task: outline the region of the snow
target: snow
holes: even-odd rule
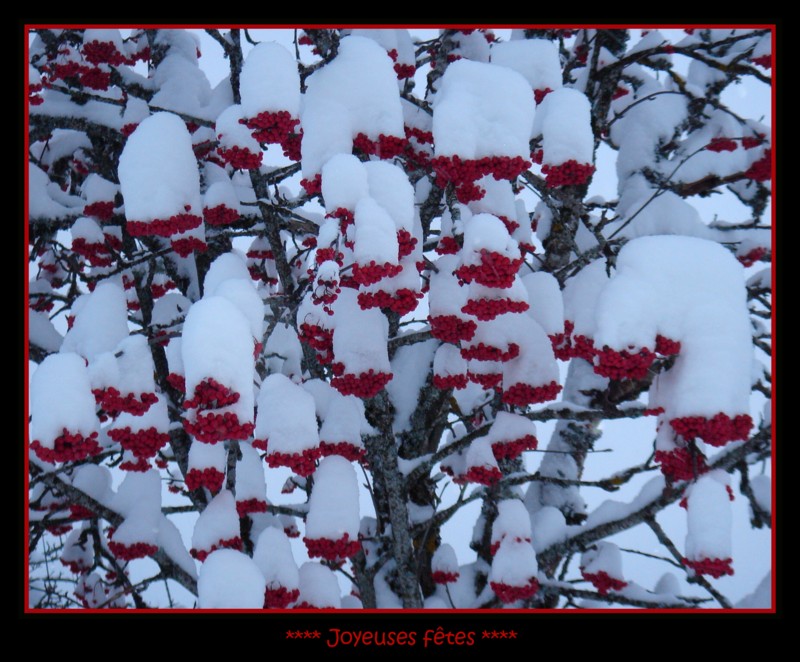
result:
[[[165,554],[193,579],[197,579],[197,571],[195,563],[182,540],[181,534],[176,525],[164,515],[159,518],[158,527],[157,545],[163,550]]]
[[[188,312],[184,324],[181,347],[182,361],[185,368],[186,392],[191,397],[197,385],[204,379],[212,378],[240,395],[239,400],[228,407],[238,416],[240,422],[251,422],[253,418],[254,397],[252,384],[254,369],[252,336],[249,322],[234,304],[222,297],[212,296],[195,303]]]
[[[750,486],[753,492],[757,505],[768,513],[772,512],[771,504],[772,498],[772,482],[769,476],[761,474],[750,478]]]
[[[388,322],[385,316],[377,309],[362,310],[358,304],[356,291],[348,288],[344,288],[335,303],[333,350],[336,361],[344,363],[347,373],[358,375],[371,369],[377,372],[391,373],[391,367],[388,356],[387,340],[388,336]]]
[[[358,201],[355,210],[355,241],[354,254],[356,262],[362,265],[366,265],[373,260],[378,266],[386,263],[397,264],[399,250],[395,225],[392,218],[387,211],[372,198],[366,197]]]
[[[290,541],[282,529],[274,527],[266,527],[257,538],[253,555],[253,560],[261,571],[266,581],[266,588],[272,588],[283,587],[291,591],[299,587],[299,571],[293,555]]]
[[[95,413],[95,402],[91,390],[88,372],[83,359],[75,353],[64,352],[47,356],[32,375],[30,383],[31,420],[30,429],[30,440],[38,440],[45,448],[53,448],[55,439],[60,436],[65,428],[71,433],[79,433],[86,438],[98,429],[98,422]]]
[[[258,413],[254,435],[256,439],[268,439],[268,449],[270,453],[300,453],[304,450],[319,447],[319,436],[315,413],[315,404],[313,396],[282,374],[272,374],[263,380],[258,397]]]
[[[286,323],[278,322],[265,342],[263,353],[267,356],[266,367],[269,373],[280,372],[296,382],[302,374],[301,363],[303,357],[301,343],[293,327]]]
[[[202,213],[202,202],[196,158],[192,149],[192,140],[184,121],[176,115],[166,112],[158,112],[143,120],[128,138],[119,160],[118,169],[121,189],[125,203],[126,219],[146,222],[155,219],[167,219],[174,215],[189,212],[197,215]]]
[[[521,587],[527,585],[531,577],[537,577],[538,569],[535,551],[529,542],[518,542],[508,537],[502,541],[492,561],[491,570],[489,574],[489,582]]]
[[[239,521],[233,494],[229,491],[223,489],[210,501],[205,509],[200,514],[194,526],[191,540],[192,548],[201,551],[209,551],[220,542],[238,538],[240,534]],[[263,587],[261,594],[263,600]]]
[[[78,467],[75,471],[71,482],[73,487],[80,490],[100,503],[107,506],[110,502],[113,494],[111,487],[112,483],[112,475],[107,467],[90,464],[86,464]]]
[[[772,572],[768,572],[760,582],[754,591],[733,606],[737,609],[771,609],[775,607],[772,598]]]
[[[309,510],[306,522],[306,534],[308,538],[337,540],[346,535],[352,540],[357,540],[360,524],[358,480],[354,469],[349,461],[335,454],[322,459],[314,475],[314,486],[309,499]]]
[[[599,347],[606,345],[615,349],[646,347],[653,349],[656,334],[681,342],[681,351],[672,369],[659,375],[651,392],[670,418],[693,415],[712,416],[722,411],[728,415],[747,413],[748,407],[752,345],[742,267],[728,251],[714,242],[689,237],[655,236],[640,238],[627,243],[618,255],[616,272],[597,299],[595,344]]]
[[[504,67],[463,59],[452,63],[446,70],[434,101],[433,132],[437,155],[449,156],[457,155],[463,159],[476,159],[486,156],[498,156],[519,157],[528,160],[530,156],[529,143],[534,113],[534,102],[529,83],[520,74]]]
[[[227,150],[236,147],[246,150],[253,154],[260,154],[261,148],[258,142],[252,135],[250,130],[239,121],[246,118],[245,111],[241,105],[233,105],[225,108],[216,119],[215,128],[220,147]]]
[[[491,60],[493,64],[504,66],[512,69],[524,76],[533,90],[558,90],[562,85],[562,73],[557,43],[543,39],[527,39],[502,42],[496,42],[491,45]]]
[[[119,367],[119,380],[117,388],[123,393],[133,393],[138,395],[144,393],[155,393],[155,382],[154,377],[155,369],[150,348],[146,337],[142,335],[132,335],[125,338],[117,345],[115,353]]]
[[[39,347],[48,352],[58,352],[63,342],[63,338],[57,331],[46,313],[29,309],[28,314],[28,338],[31,345]]]
[[[198,608],[203,609],[263,609],[266,582],[257,564],[249,557],[241,552],[228,549],[221,549],[210,554],[201,568],[198,581]]]
[[[733,555],[732,550],[731,533],[733,521],[729,496],[725,488],[730,483],[727,474],[720,470],[715,470],[699,477],[688,492],[686,552],[686,557],[692,560],[711,559],[730,559]]]
[[[253,499],[266,503],[266,493],[267,489],[264,471],[264,465],[258,452],[249,444],[239,444],[239,450],[242,458],[237,462],[236,471],[235,493],[237,501],[241,502]],[[205,444],[192,444],[196,445],[207,445]]]
[[[111,509],[127,518],[136,512],[140,512],[160,514],[161,504],[161,482],[159,474],[156,470],[150,470],[146,472],[128,472],[111,501]]]
[[[615,544],[608,541],[598,541],[582,553],[580,567],[585,574],[596,574],[600,572],[604,572],[614,579],[623,579],[624,575],[622,569],[622,556],[619,548]]]
[[[340,153],[334,156],[327,161],[322,169],[322,194],[325,201],[326,209],[329,213],[341,208],[353,211],[360,199],[368,196],[369,186],[367,175],[364,165],[357,157],[351,154]]]
[[[521,415],[504,411],[498,411],[496,416],[486,437],[492,443],[505,442],[520,439],[528,435],[536,436],[536,426],[534,422],[527,418]]]
[[[341,599],[339,585],[336,577],[329,568],[314,562],[306,562],[299,568],[299,583],[300,595],[297,603],[305,602],[317,608],[332,608],[337,609],[341,607]]]
[[[563,332],[564,328],[564,307],[562,295],[558,282],[552,274],[544,271],[523,274],[521,281],[526,290],[530,307],[527,312],[542,328],[546,334],[551,335]]]
[[[252,118],[264,111],[287,111],[293,117],[298,117],[300,105],[300,79],[295,59],[285,47],[275,42],[261,42],[246,55],[240,78],[240,88],[243,110],[246,117]]]
[[[377,139],[379,134],[402,137],[404,135],[401,105],[392,61],[384,51],[372,40],[356,36],[349,36],[341,40],[336,58],[325,67],[318,70],[308,78],[305,102],[309,105],[332,101],[343,105],[347,110],[354,133],[363,132],[372,140]]]
[[[558,508],[548,505],[544,505],[530,515],[533,544],[534,549],[537,553],[563,540],[566,536],[566,523],[564,515]]]
[[[416,409],[421,392],[426,382],[438,343],[435,339],[399,347],[391,362],[394,378],[387,384],[386,389],[395,412],[393,428],[397,432],[408,430],[411,424],[411,417]]]
[[[227,453],[223,444],[210,444],[194,441],[189,448],[188,459],[188,467],[189,471],[194,470],[202,471],[205,469],[215,469],[221,473],[224,473],[227,465]]]
[[[491,540],[493,544],[501,542],[505,539],[518,542],[530,542],[532,536],[530,519],[522,501],[515,499],[504,499],[497,504],[497,517],[493,523]]]
[[[581,164],[593,163],[594,140],[591,125],[591,109],[589,101],[583,93],[573,88],[560,88],[547,95],[537,109],[533,131],[534,135],[542,134],[543,163],[549,165],[560,165],[568,161],[573,160]]]
[[[475,215],[466,223],[464,231],[463,256],[464,264],[481,264],[481,250],[498,253],[512,259],[518,259],[520,255],[517,242],[510,237],[506,228],[502,221],[492,214],[481,213]]]
[[[385,209],[394,222],[397,230],[404,229],[411,231],[414,223],[414,190],[405,172],[397,165],[384,161],[372,161],[362,164],[367,175],[369,191],[369,196]]]

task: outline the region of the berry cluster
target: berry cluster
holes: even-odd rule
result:
[[[722,446],[731,441],[740,440],[746,440],[753,425],[752,418],[746,414],[738,415],[732,418],[721,412],[710,419],[700,416],[691,416],[672,419],[670,423],[675,432],[687,440],[698,438],[713,446]]]
[[[386,262],[382,265],[377,264],[373,259],[368,264],[364,265],[354,262],[352,274],[355,281],[361,285],[367,286],[376,283],[386,277],[393,277],[399,274],[402,270],[402,266],[393,264]]]
[[[128,220],[126,224],[127,230],[130,235],[134,237],[141,236],[158,236],[167,238],[173,235],[182,233],[200,226],[203,220],[200,216],[187,213],[180,213],[174,215],[167,219],[155,219],[148,221],[142,221]]]
[[[591,363],[597,353],[593,340],[583,335],[577,335],[572,338],[572,357],[581,358]]]
[[[406,137],[415,139],[422,144],[433,144],[433,135],[431,131],[426,131],[415,127],[405,126],[404,129]]]
[[[444,585],[456,582],[460,576],[460,573],[456,572],[448,572],[440,570],[432,571],[431,577],[435,584]]]
[[[102,221],[107,221],[111,219],[113,215],[114,207],[113,201],[98,201],[87,205],[83,208],[83,215],[94,217]]]
[[[670,451],[657,450],[654,455],[654,461],[661,465],[662,474],[671,482],[687,480],[693,480],[708,470],[704,455],[698,450],[691,451],[687,448],[677,448]]]
[[[201,488],[206,488],[214,494],[218,493],[222,488],[225,476],[222,472],[217,469],[212,467],[202,469],[192,468],[187,471],[185,478],[185,484],[188,490],[192,491]]]
[[[752,62],[758,65],[768,69],[772,67],[772,54],[766,54],[761,56],[751,59]]]
[[[96,90],[107,90],[111,80],[111,72],[97,67],[82,67],[79,79],[80,83],[85,87]]]
[[[520,586],[511,585],[497,582],[490,582],[491,589],[503,603],[508,604],[533,597],[539,589],[539,584],[538,579],[531,577],[526,585]]]
[[[645,378],[649,369],[656,357],[654,353],[643,347],[634,354],[625,350],[618,351],[605,346],[596,352],[597,361],[594,366],[594,371],[602,376],[615,380],[628,379],[633,379],[637,380]]]
[[[766,149],[762,157],[753,163],[744,174],[746,178],[760,182],[770,180],[772,176],[771,149]]]
[[[274,255],[271,249],[257,249],[251,248],[247,251],[246,256],[248,259],[259,260],[274,259]]]
[[[460,250],[461,246],[455,238],[451,236],[443,236],[439,241],[435,249],[436,253],[440,255],[451,254],[457,254]]]
[[[79,504],[70,504],[69,507],[70,514],[69,517],[72,520],[76,520],[91,519],[97,516],[92,510],[83,506]]]
[[[466,320],[454,315],[442,315],[429,318],[432,336],[447,343],[457,344],[462,340],[469,341],[473,338],[477,328],[477,324],[472,320]]]
[[[320,265],[326,261],[334,261],[341,267],[343,264],[344,257],[342,253],[332,248],[328,247],[326,248],[319,248],[316,253],[315,258],[316,263]],[[351,217],[351,223],[352,221],[352,215]]]
[[[90,567],[86,565],[82,559],[70,560],[66,560],[63,558],[60,559],[61,564],[68,568],[73,574],[79,575],[90,570]]]
[[[282,586],[275,588],[266,588],[265,592],[264,609],[286,609],[289,605],[297,600],[299,596],[299,589],[288,589]]]
[[[403,288],[391,293],[381,290],[374,292],[360,292],[358,295],[358,302],[360,307],[364,310],[374,308],[390,309],[401,316],[405,315],[416,309],[418,300],[422,298],[422,293],[406,288]]]
[[[534,89],[533,91],[535,102],[537,105],[541,104],[544,99],[549,93],[553,91],[550,87],[546,87],[542,89]]]
[[[190,555],[201,562],[204,562],[208,556],[216,550],[225,548],[240,551],[242,550],[242,539],[238,536],[228,539],[220,540],[208,550],[199,550],[195,548],[190,548]]]
[[[184,238],[171,240],[171,247],[173,251],[181,257],[186,258],[194,252],[202,253],[207,250],[207,244],[203,241],[195,237],[188,237]]]
[[[465,475],[466,480],[491,487],[502,479],[502,473],[498,467],[474,466],[469,468]]]
[[[344,533],[342,537],[335,540],[327,538],[319,538],[315,539],[304,537],[303,540],[308,550],[309,558],[320,557],[330,561],[336,562],[354,556],[361,548],[361,544],[359,540],[351,540],[348,533]]]
[[[752,249],[744,255],[737,256],[738,261],[745,267],[748,268],[752,266],[756,262],[762,259],[767,253],[766,249],[762,247],[757,247]]]
[[[261,164],[263,156],[262,152],[254,153],[247,149],[235,145],[228,149],[218,146],[217,151],[219,155],[224,161],[235,169],[243,170],[258,169]]]
[[[758,134],[755,136],[746,136],[741,139],[743,148],[747,150],[754,148],[763,144],[764,134]]]
[[[156,403],[159,400],[155,393],[143,392],[138,397],[133,393],[129,393],[124,396],[121,395],[120,391],[113,387],[108,387],[104,389],[93,389],[92,392],[98,405],[109,415],[113,417],[117,416],[120,412],[126,412],[136,416],[142,415],[148,411],[151,405]]]
[[[497,180],[505,179],[513,180],[530,167],[531,163],[518,156],[513,158],[506,156],[485,157],[478,159],[461,159],[458,155],[453,156],[439,156],[432,159],[431,164],[436,174],[436,185],[444,189],[449,181],[455,186],[458,199],[463,203],[481,199],[486,192],[474,185],[475,181],[490,173]]]
[[[29,305],[30,309],[35,311],[42,312],[48,312],[53,309],[54,305],[53,301],[42,295],[37,297],[30,300]]]
[[[737,142],[729,138],[721,137],[715,137],[706,145],[706,149],[710,151],[719,153],[723,151],[734,151],[738,148]]]
[[[463,389],[467,387],[468,381],[467,375],[433,375],[432,382],[435,387],[442,390],[455,389]]]
[[[480,254],[481,262],[477,265],[472,264],[460,266],[455,272],[456,276],[466,283],[476,282],[487,287],[504,289],[512,286],[516,275],[523,262],[523,258],[511,258],[496,252],[481,249]]]
[[[507,538],[506,534],[502,534],[500,538],[491,543],[489,551],[491,556],[495,556],[500,547],[503,540]],[[524,542],[530,544],[532,539],[528,537],[522,538],[517,536],[512,539],[518,543]]]
[[[196,422],[192,423],[184,418],[183,425],[187,432],[201,442],[213,444],[223,440],[248,440],[254,429],[254,423],[241,423],[235,413],[231,412],[216,413],[209,412],[204,414],[198,414]]]
[[[366,372],[363,372],[358,375],[344,372],[344,365],[341,363],[335,363],[332,365],[335,376],[331,381],[331,385],[335,388],[343,395],[354,395],[360,398],[371,398],[377,395],[383,388],[393,377],[392,373],[376,372],[372,369]]]
[[[140,542],[129,545],[109,540],[108,545],[109,549],[116,558],[128,561],[141,558],[152,556],[158,551],[158,546],[146,543]]]
[[[461,357],[467,360],[494,361],[506,362],[511,360],[519,355],[520,347],[515,343],[509,343],[506,350],[480,342],[477,344],[460,348]]]
[[[470,381],[478,384],[487,390],[494,388],[499,388],[502,382],[502,373],[474,373],[469,370],[467,375],[469,380]]]
[[[538,439],[533,435],[526,435],[522,438],[506,441],[496,442],[492,444],[492,450],[495,457],[498,461],[505,459],[514,459],[520,456],[524,451],[535,450],[538,445]]]
[[[333,331],[320,326],[303,322],[299,327],[299,336],[300,340],[316,350],[318,360],[324,365],[330,363],[333,359]]]
[[[675,341],[659,334],[656,337],[655,352],[663,356],[670,356],[679,354],[681,350],[681,344],[679,341]]]
[[[240,394],[221,384],[212,377],[208,377],[199,382],[194,390],[193,397],[185,401],[183,405],[184,409],[191,409],[196,408],[202,410],[218,408],[236,403],[240,398]]]
[[[682,563],[693,570],[700,575],[709,575],[716,579],[724,575],[733,575],[734,571],[732,567],[732,558],[722,559],[716,558],[712,559],[706,558],[696,560],[683,559]]]
[[[401,259],[411,254],[418,242],[417,238],[413,237],[409,231],[405,229],[401,229],[397,231],[398,246],[399,244],[398,258]]]
[[[301,179],[301,184],[305,190],[308,196],[313,196],[321,193],[321,174],[317,174],[311,179]]]
[[[133,460],[129,459],[120,464],[120,469],[126,471],[143,473],[151,469],[151,467],[147,458],[140,457]]]
[[[383,159],[390,159],[403,153],[408,145],[406,137],[402,137],[380,134],[377,141],[370,140],[364,133],[358,133],[353,141],[354,148],[359,150],[368,155],[376,155]]]
[[[320,441],[320,450],[321,456],[326,457],[332,455],[338,455],[352,462],[364,462],[366,455],[365,448],[356,446],[349,442],[344,441],[340,442],[332,442]]]
[[[278,279],[269,275],[264,265],[252,264],[248,266],[248,272],[251,278],[256,281],[260,281],[268,285],[277,285]]]
[[[547,188],[553,188],[569,185],[581,185],[587,183],[595,171],[595,167],[591,164],[586,164],[578,163],[575,159],[571,159],[559,165],[552,165],[546,164],[542,166],[542,171],[545,175]]]
[[[306,477],[312,474],[316,468],[316,461],[321,457],[321,450],[318,446],[314,448],[308,448],[299,453],[294,453],[290,454],[278,452],[272,452],[265,456],[265,461],[270,468],[287,467],[302,477]]]
[[[88,437],[84,437],[79,431],[71,435],[67,428],[63,428],[60,435],[53,442],[53,448],[48,448],[35,438],[31,443],[31,449],[39,459],[45,462],[76,462],[98,454],[101,446],[97,443],[97,432],[92,432]]]
[[[588,573],[581,570],[582,575],[587,581],[591,582],[601,595],[606,595],[611,590],[618,591],[627,586],[627,582],[610,576],[606,571],[602,570],[595,573]]]
[[[236,509],[239,517],[242,518],[246,516],[250,513],[262,513],[267,512],[267,502],[262,499],[252,498],[246,500],[236,501]]]
[[[83,236],[73,239],[71,250],[85,258],[91,266],[100,267],[112,266],[113,258],[105,243],[89,243]]]
[[[264,111],[253,118],[243,119],[239,121],[250,129],[254,138],[260,143],[273,144],[283,144],[286,140],[288,136],[296,133],[296,126],[300,123],[299,119],[292,118],[288,111],[283,110],[278,112]]]
[[[84,58],[93,65],[104,63],[114,66],[125,64],[133,65],[134,63],[117,50],[116,46],[111,42],[102,42],[97,40],[93,40],[83,44],[81,51]]]
[[[518,383],[503,389],[502,400],[503,403],[520,407],[525,407],[531,404],[546,402],[555,399],[558,395],[562,388],[557,382],[553,381],[548,384],[539,386],[535,386],[523,383]]]
[[[572,358],[572,342],[571,335],[575,325],[569,320],[564,320],[564,333],[557,333],[549,335],[554,354],[558,359],[566,361]]]
[[[153,283],[151,286],[151,294],[155,300],[162,297],[171,290],[176,289],[175,283],[171,279],[161,283]]]
[[[510,299],[492,299],[482,298],[480,299],[469,299],[466,304],[461,309],[462,312],[473,316],[482,321],[492,320],[501,314],[510,313],[520,313],[529,309],[529,304],[524,301],[517,301]]]
[[[185,380],[185,376],[170,372],[167,376],[167,382],[176,390],[180,392],[185,393],[186,389]]]
[[[123,428],[112,428],[108,429],[108,434],[111,439],[120,444],[122,448],[131,452],[136,458],[147,458],[154,457],[160,449],[164,447],[169,441],[169,434],[160,432],[154,427],[136,431],[132,431],[129,425]]]
[[[629,90],[622,86],[618,86],[612,95],[612,100],[618,99],[629,94]]]
[[[225,206],[224,203],[210,208],[204,208],[203,212],[205,221],[208,225],[215,226],[226,226],[231,224],[238,220],[240,216],[236,210]]]

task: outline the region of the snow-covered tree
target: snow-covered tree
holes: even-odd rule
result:
[[[771,68],[774,31],[768,27],[657,29],[522,28],[496,31],[476,27],[443,29],[32,29],[28,36],[28,357],[29,608],[378,608],[769,607],[771,563]]]

